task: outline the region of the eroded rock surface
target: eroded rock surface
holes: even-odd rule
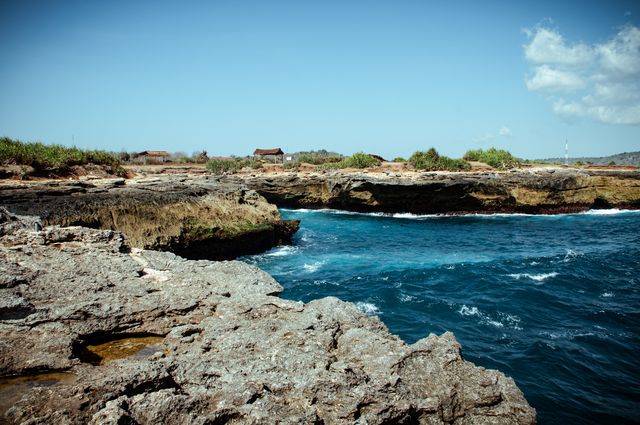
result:
[[[237,184],[244,184],[279,206],[299,208],[332,208],[366,212],[386,212],[391,213],[406,212],[418,214],[488,212],[553,213],[582,211],[591,208],[640,208],[640,171],[608,171],[565,169],[514,170],[507,172],[443,173],[426,172],[420,173],[390,173],[386,175],[357,172],[351,173],[334,171],[326,173],[238,176],[224,177],[222,181]]]
[[[431,335],[410,346],[391,334],[378,319],[361,314],[352,304],[328,297],[305,304],[278,298],[281,286],[261,270],[240,262],[189,261],[166,252],[131,249],[119,231],[53,226],[37,232],[32,222],[4,213],[0,217],[0,301],[0,376],[17,375],[40,371],[68,371],[73,378],[51,385],[22,388],[2,420],[11,423],[174,424],[271,423],[345,424],[440,423],[470,424],[535,423],[535,413],[512,380],[499,372],[474,366],[461,357],[460,347],[452,334]],[[86,346],[115,339],[160,336],[162,350],[101,363],[86,360]]]
[[[96,228],[122,231],[126,234],[132,246],[148,249],[167,250],[188,258],[199,259],[229,259],[242,255],[260,252],[277,245],[290,243],[292,234],[298,229],[298,222],[282,221],[275,205],[270,204],[254,191],[237,184],[222,184],[207,177],[171,176],[158,176],[153,178],[131,180],[113,179],[86,181],[63,180],[39,182],[20,182],[6,181],[0,182],[0,205],[16,214],[40,217],[43,225],[56,224],[66,226],[78,225]]]

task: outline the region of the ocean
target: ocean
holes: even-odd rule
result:
[[[265,270],[284,286],[283,298],[306,301],[332,295],[353,303],[366,314],[379,316],[389,329],[408,343],[412,343],[432,333],[454,332],[463,349],[464,358],[484,367],[497,369],[514,378],[530,404],[537,409],[539,424],[619,424],[640,422],[640,211],[596,210],[585,213],[541,216],[507,214],[450,216],[398,214],[363,214],[332,210],[280,210],[284,219],[301,219],[301,226],[292,246],[278,247],[266,253],[241,259]]]

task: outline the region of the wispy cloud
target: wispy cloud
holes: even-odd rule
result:
[[[495,139],[499,137],[503,137],[507,138],[512,136],[513,134],[510,128],[506,126],[502,126],[496,133],[492,132],[488,132],[481,136],[472,139],[472,143],[481,143],[490,141]]]
[[[492,140],[496,137],[495,136],[493,133],[485,133],[485,134],[479,137],[473,138],[472,141],[474,143],[480,143]]]
[[[512,136],[512,132],[510,128],[505,126],[504,126],[500,128],[498,132],[499,135],[505,137],[510,137]]]
[[[524,79],[528,90],[545,93],[552,105],[552,111],[566,119],[590,118],[601,122],[613,124],[640,124],[640,29],[631,24],[623,27],[607,41],[590,45],[582,42],[570,43],[565,40],[558,30],[541,26],[525,31],[529,41],[523,47],[526,60],[531,64],[531,73]]]

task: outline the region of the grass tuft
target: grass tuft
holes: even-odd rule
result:
[[[70,167],[90,164],[110,166],[112,174],[123,176],[126,172],[121,166],[119,159],[110,153],[100,150],[83,150],[76,147],[67,147],[59,145],[46,145],[42,143],[30,143],[3,137],[0,141],[0,164],[5,165],[13,164],[33,167],[36,172],[44,171],[63,172],[68,171]]]
[[[485,151],[481,149],[467,151],[463,158],[468,161],[479,161],[487,164],[494,168],[503,170],[506,169],[515,168],[521,165],[522,161],[513,156],[509,151],[491,148]]]
[[[462,159],[453,159],[439,154],[433,147],[426,151],[418,151],[411,155],[409,162],[416,170],[437,171],[458,171],[469,170],[471,167],[469,163]]]

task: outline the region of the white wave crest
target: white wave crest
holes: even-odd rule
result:
[[[314,279],[313,284],[318,286],[325,285],[340,286],[340,284],[336,282],[332,281],[324,280],[326,279],[323,279],[319,280],[315,280]]]
[[[605,298],[609,298],[614,297],[615,294],[612,292],[603,292],[601,295],[601,297]]]
[[[440,214],[436,213],[432,214],[396,213],[370,212],[358,212],[335,209],[307,209],[303,208],[299,209],[295,209],[281,208],[280,210],[285,212],[302,213],[323,213],[347,215],[358,215],[380,217],[390,217],[402,219],[406,219],[421,220],[435,218],[471,217],[486,218],[511,217],[529,217],[550,218],[562,216],[581,215],[606,215],[632,213],[640,213],[640,210],[608,209],[599,209],[589,210],[577,213],[543,214],[513,213],[475,213],[453,214]]]
[[[552,273],[534,274],[523,273],[511,274],[507,275],[517,280],[519,280],[522,278],[528,278],[537,282],[541,282],[549,278],[552,278],[558,276],[558,272],[550,272]]]
[[[636,210],[623,210],[615,208],[611,209],[597,209],[589,210],[581,213],[579,214],[588,215],[610,215],[619,214],[632,213],[636,213],[640,212],[640,211]]]
[[[462,305],[461,309],[459,310],[459,314],[463,315],[464,316],[480,316],[480,312],[478,308],[474,306],[473,307],[469,307],[466,305]]]
[[[297,248],[293,246],[282,246],[274,249],[262,255],[265,255],[263,256],[276,257],[285,256],[290,255],[297,251]]]
[[[477,307],[473,306],[462,305],[458,312],[460,315],[470,317],[476,317],[479,319],[479,323],[492,326],[496,328],[501,329],[506,326],[515,330],[523,330],[520,326],[520,318],[517,316],[501,312],[497,312],[498,319],[482,312]]]
[[[362,312],[367,315],[372,316],[380,314],[380,310],[375,304],[367,302],[359,302],[355,303],[356,307]]]
[[[410,302],[416,300],[416,297],[414,296],[402,293],[398,296],[400,302],[405,303]]]
[[[566,263],[571,261],[576,258],[584,255],[585,254],[581,253],[575,251],[571,249],[567,249],[567,251],[563,260],[561,261]]]
[[[311,273],[318,271],[324,263],[323,261],[316,261],[315,263],[309,264],[305,263],[303,266],[306,272]]]

